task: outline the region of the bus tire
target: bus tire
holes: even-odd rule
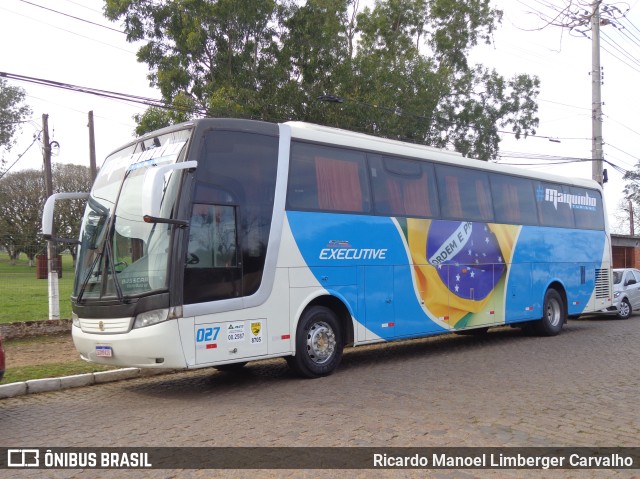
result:
[[[332,310],[323,306],[313,306],[304,312],[298,324],[296,338],[296,355],[287,358],[287,364],[298,374],[307,378],[316,378],[331,374],[337,367],[341,360],[343,352],[343,343],[342,332],[338,318]]]
[[[562,296],[557,290],[551,288],[546,291],[543,304],[542,318],[532,324],[533,330],[536,334],[543,336],[553,336],[559,334],[566,320],[566,310]]]

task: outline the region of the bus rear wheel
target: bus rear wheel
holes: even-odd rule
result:
[[[541,319],[532,324],[533,330],[536,334],[544,336],[553,336],[559,334],[566,320],[566,309],[564,305],[564,300],[558,291],[554,289],[548,289],[545,294],[543,306],[543,314]]]
[[[296,355],[287,358],[288,364],[295,372],[304,377],[313,378],[329,375],[336,369],[341,360],[343,352],[343,346],[342,331],[336,314],[331,310],[323,306],[313,306],[302,315],[298,325],[296,337]]]

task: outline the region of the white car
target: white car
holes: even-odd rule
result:
[[[614,305],[617,310],[617,316],[621,319],[626,319],[630,317],[633,311],[640,310],[640,270],[633,268],[625,268],[623,269],[613,269],[613,275]]]

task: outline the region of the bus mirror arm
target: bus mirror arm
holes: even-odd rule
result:
[[[176,225],[181,228],[185,228],[189,225],[188,221],[183,220],[169,219],[151,216],[149,215],[144,215],[142,220],[146,223],[158,223]]]
[[[42,231],[43,237],[47,240],[53,240],[67,242],[72,242],[77,240],[65,240],[61,238],[53,238],[53,221],[55,202],[62,199],[85,199],[89,197],[89,193],[83,192],[76,192],[74,193],[57,193],[48,197],[43,208],[42,225]]]

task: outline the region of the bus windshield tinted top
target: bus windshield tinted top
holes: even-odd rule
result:
[[[167,288],[168,251],[170,247],[171,229],[168,224],[148,223],[143,222],[142,199],[142,188],[146,172],[152,167],[175,163],[187,143],[191,130],[185,129],[149,139],[114,153],[106,159],[95,180],[83,219],[74,294],[78,303],[84,298],[123,297],[139,295]],[[165,175],[161,211],[164,218],[171,218],[174,212],[180,174],[170,172]]]

